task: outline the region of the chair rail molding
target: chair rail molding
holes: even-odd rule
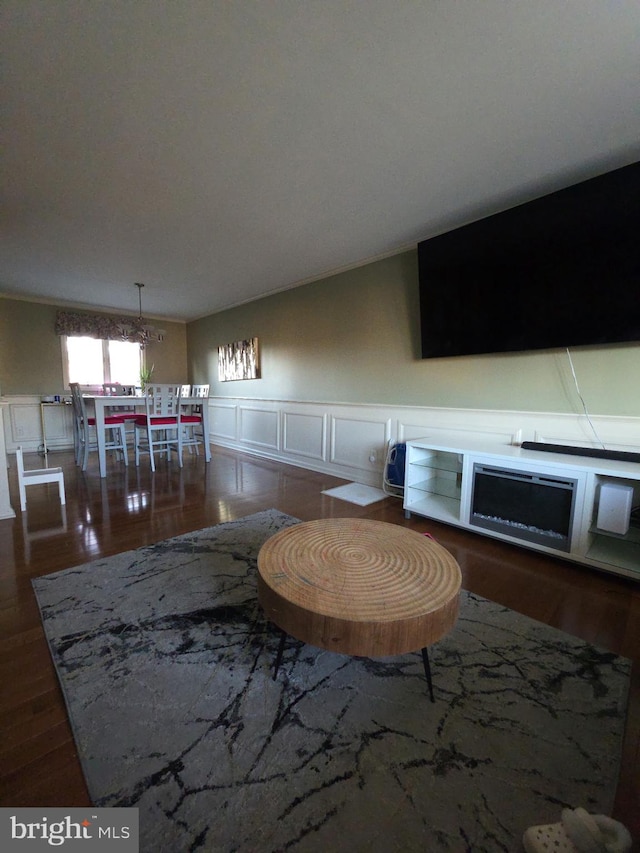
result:
[[[455,443],[456,439],[479,439],[500,444],[518,444],[527,440],[590,447],[604,446],[617,450],[640,450],[640,418],[590,415],[592,428],[584,415],[557,413],[382,405],[333,402],[308,402],[259,398],[209,397],[210,440],[213,444],[374,486],[381,485],[388,443],[426,437],[446,443]]]

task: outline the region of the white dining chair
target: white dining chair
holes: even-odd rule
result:
[[[120,406],[108,410],[109,416],[120,418],[125,421],[125,432],[127,436],[133,438],[135,431],[135,419],[137,414],[135,405],[132,401],[132,405],[126,408]],[[135,387],[131,385],[126,386],[118,383],[105,383],[103,386],[103,394],[106,396],[135,396]]]
[[[89,451],[97,451],[97,438],[95,417],[88,416],[84,399],[80,389],[79,383],[70,383],[74,413],[74,436],[75,460],[77,465],[82,465],[82,470],[87,471]],[[107,451],[112,450],[122,453],[124,464],[128,466],[128,460],[125,419],[119,415],[107,415],[105,419],[105,447]]]
[[[119,383],[104,383],[102,387],[103,389],[103,394],[107,396],[135,396],[135,385],[123,385]]]
[[[123,388],[124,387],[117,383],[104,383],[102,387],[103,394],[107,396],[118,396],[124,394]]]
[[[16,455],[19,491],[21,509],[24,513],[26,509],[26,487],[41,484],[57,483],[61,505],[66,505],[66,500],[63,471],[61,467],[30,469],[25,470],[24,465],[23,450],[22,446],[18,446],[16,450]]]
[[[180,416],[181,385],[156,384],[147,387],[147,392],[144,398],[146,408],[146,412],[137,416],[135,420],[135,465],[139,466],[140,454],[149,453],[151,470],[155,472],[155,454],[166,454],[170,460],[172,450],[178,454],[179,467],[183,466],[182,457],[183,437]]]
[[[187,447],[191,453],[193,448],[195,452],[199,456],[198,445],[204,444],[205,439],[202,427],[203,425],[202,405],[207,405],[203,402],[187,406],[181,416],[181,422],[183,429],[183,447]],[[195,384],[190,387],[190,396],[204,399],[208,398],[210,385],[206,384]]]

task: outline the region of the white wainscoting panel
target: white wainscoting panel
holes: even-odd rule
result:
[[[21,445],[26,452],[42,450],[44,442],[43,417],[45,426],[47,446],[49,450],[69,449],[73,447],[73,421],[72,406],[64,404],[41,404],[40,397],[24,395],[1,398],[4,411],[4,433],[7,451],[15,453],[17,447]]]
[[[327,438],[327,415],[321,412],[317,413],[306,413],[285,409],[282,413],[282,432],[283,442],[282,447],[283,453],[324,462],[326,458]]]
[[[483,444],[494,442],[497,447],[532,440],[596,447],[640,452],[640,418],[591,415],[590,420],[598,435],[597,441],[593,429],[583,414],[570,414],[335,403],[232,398],[210,398],[211,439],[212,443],[378,487],[382,480],[388,442],[425,438],[445,444],[464,438],[482,440]],[[374,454],[376,460],[372,463],[369,457]]]
[[[238,432],[237,429],[237,413],[238,407],[236,402],[226,403],[222,400],[217,400],[209,403],[209,417],[210,433],[212,440],[218,439],[236,441]]]
[[[461,419],[460,414],[453,411],[444,411],[436,413],[426,412],[408,422],[398,421],[397,441],[406,441],[419,439],[425,436],[425,431],[433,439],[444,444],[451,443],[455,444],[458,439],[481,438],[502,443],[512,444],[517,430],[514,426],[513,431],[508,424],[483,424],[478,418]]]
[[[239,439],[242,444],[273,451],[279,450],[279,412],[277,408],[266,408],[250,406],[246,404],[239,406]]]
[[[331,415],[330,461],[334,464],[352,468],[356,468],[365,472],[370,472],[373,465],[379,461],[380,450],[386,446],[391,436],[391,423],[390,419],[348,417]],[[375,462],[369,461],[371,455],[375,456]]]
[[[11,434],[12,442],[18,445],[23,442],[27,443],[34,442],[42,442],[42,424],[40,404],[17,404],[10,406],[10,412]]]
[[[13,395],[0,398],[3,411],[5,445],[7,453],[15,453],[17,446],[22,446],[25,452],[42,451],[44,440],[42,423],[44,418],[46,429],[47,446],[49,450],[69,449],[73,447],[73,423],[72,406],[63,404],[46,404],[41,407],[41,398],[33,395]]]

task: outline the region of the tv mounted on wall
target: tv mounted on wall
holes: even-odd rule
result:
[[[424,241],[418,244],[422,358],[436,358],[640,341],[640,163],[635,163]]]

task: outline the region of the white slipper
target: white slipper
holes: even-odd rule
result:
[[[558,823],[531,827],[524,833],[523,842],[526,853],[624,853],[630,849],[632,842],[629,832],[621,823],[603,815],[591,815],[582,808],[572,809],[564,809],[561,815],[562,821]]]

